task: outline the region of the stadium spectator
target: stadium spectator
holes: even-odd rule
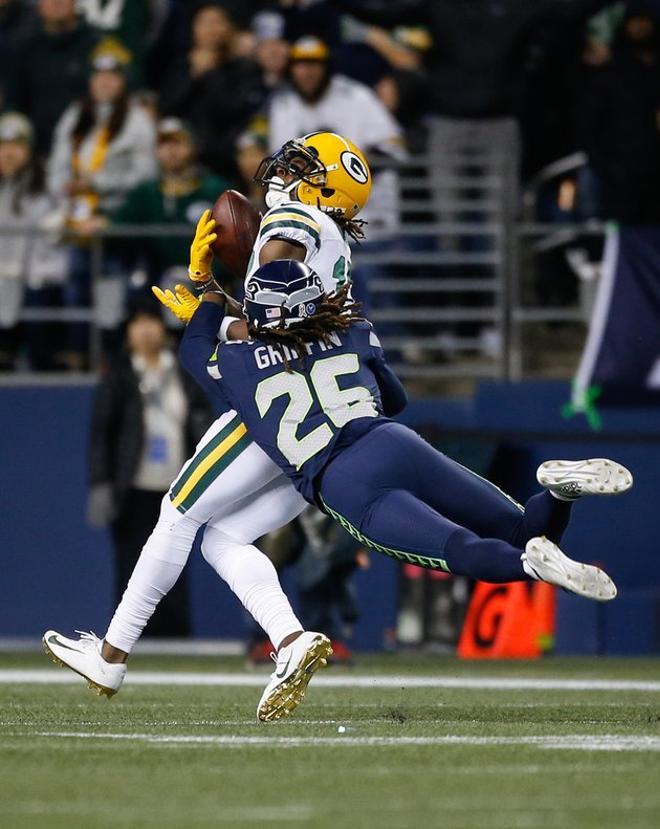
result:
[[[239,166],[246,181],[250,181],[264,153],[273,152],[293,136],[300,136],[321,130],[336,130],[349,136],[367,155],[375,175],[370,201],[363,213],[370,223],[370,230],[397,233],[399,221],[396,173],[387,167],[393,162],[405,157],[402,134],[399,125],[372,91],[362,84],[332,72],[329,62],[330,54],[326,43],[314,37],[305,37],[296,42],[290,50],[289,83],[278,89],[268,101],[262,114],[254,119],[248,131],[239,142]]]
[[[179,367],[176,356],[168,346],[165,326],[159,310],[152,306],[144,306],[135,311],[127,325],[126,350],[103,378],[95,394],[90,435],[88,521],[94,527],[110,527],[113,540],[116,564],[115,595],[118,602],[141,551],[157,520],[161,501],[184,461],[190,455],[212,419],[205,395]],[[189,634],[187,583],[185,574],[160,605],[146,630],[148,635],[181,637]]]
[[[142,181],[152,178],[156,175],[155,142],[155,126],[144,108],[129,99],[126,88],[126,72],[130,55],[117,42],[108,40],[101,43],[95,52],[87,96],[69,107],[58,123],[48,169],[49,191],[64,204],[68,225],[73,231],[84,230],[88,221],[98,214],[109,214],[120,206],[129,190]],[[125,267],[120,246],[105,245],[104,278],[95,288],[100,292],[96,302],[102,306],[103,316],[97,319],[106,330],[115,328],[122,316],[126,288]],[[68,306],[89,307],[91,297],[90,252],[84,240],[82,245],[72,247],[70,277],[65,288],[65,301]],[[78,324],[70,326],[69,367],[76,369],[84,366],[88,343],[86,326]]]
[[[155,128],[145,110],[128,98],[125,78],[131,56],[117,42],[108,40],[101,43],[94,54],[87,95],[82,100],[71,105],[57,124],[53,149],[49,163],[49,187],[56,197],[68,200],[70,218],[74,224],[98,212],[108,213],[117,208],[130,188],[141,181],[153,177],[155,170]]]
[[[159,167],[159,175],[140,184],[129,192],[124,203],[110,217],[111,224],[158,224],[195,224],[204,210],[211,207],[221,192],[230,186],[226,180],[203,171],[197,164],[195,143],[190,129],[181,119],[167,118],[158,123],[157,156]],[[187,279],[187,266],[189,259],[189,237],[165,236],[147,237],[139,242],[140,252],[147,253],[150,281],[160,283],[183,280]],[[101,217],[85,226],[85,232],[92,233],[100,229],[107,221]]]
[[[588,65],[601,65],[609,61],[611,54],[611,47],[617,30],[625,14],[626,6],[624,2],[618,2],[608,6],[590,18],[587,25],[586,40],[584,51],[584,62]]]
[[[289,57],[289,43],[284,37],[285,20],[281,15],[271,12],[264,12],[255,16],[252,22],[252,29],[255,39],[255,51],[254,56],[261,72],[262,83],[264,92],[268,93],[276,89],[285,78]]]
[[[587,65],[580,94],[577,117],[579,145],[588,154],[590,169],[599,181],[602,192],[602,209],[604,217],[630,224],[657,224],[660,220],[660,101],[660,15],[653,3],[636,0],[628,4],[625,16],[611,46],[611,59],[603,65]]]
[[[6,102],[11,69],[15,58],[15,52],[17,44],[27,33],[29,26],[33,21],[33,11],[19,0],[0,0],[0,111]]]
[[[422,34],[422,29],[417,30],[422,37],[418,41],[417,46],[413,48],[410,41],[414,39],[410,30],[402,27],[392,32],[378,26],[362,22],[351,15],[343,15],[341,19],[341,41],[351,49],[349,53],[353,61],[347,64],[351,76],[371,85],[387,70],[418,71],[423,63],[419,47],[425,38],[426,49],[430,44],[428,33]],[[357,74],[353,62],[358,64]],[[369,76],[375,74],[375,78]]]
[[[178,61],[164,78],[160,91],[160,113],[183,118],[192,125],[200,148],[200,159],[216,173],[230,177],[235,176],[234,149],[236,139],[260,104],[262,97],[260,71],[253,61],[241,56],[241,38],[238,26],[228,11],[220,5],[206,3],[197,10],[192,22],[192,46],[186,57]]]
[[[430,35],[423,26],[396,27],[393,31],[362,22],[349,14],[341,17],[342,43],[336,52],[335,57],[339,65],[346,66],[347,75],[372,87],[381,100],[403,125],[410,128],[424,113],[428,98],[428,88],[423,68],[424,58],[431,45]]]
[[[418,49],[410,47],[403,36],[405,30],[399,30],[396,35],[378,26],[363,23],[347,14],[342,20],[342,41],[359,44],[368,47],[390,67],[407,71],[417,71],[421,66],[421,58]],[[426,47],[430,46],[430,40],[426,34]]]
[[[63,248],[56,245],[46,233],[55,217],[55,206],[45,189],[43,168],[33,153],[33,130],[28,119],[17,113],[6,113],[0,117],[0,225],[13,232],[0,234],[0,369],[7,370],[14,367],[19,343],[19,315],[24,304],[33,307],[59,305],[61,301],[61,286],[67,274],[67,256]],[[59,328],[41,324],[27,324],[24,337],[29,367],[36,370],[57,369],[56,356]]]
[[[320,38],[330,47],[337,66],[341,67],[344,74],[373,88],[392,112],[399,112],[403,103],[408,110],[411,94],[417,103],[419,95],[419,79],[417,75],[423,63],[422,53],[430,44],[428,33],[421,26],[397,27],[392,33],[379,25],[363,23],[354,15],[360,13],[361,4],[353,2],[344,4],[322,0],[311,2],[287,2],[277,4],[277,9],[265,14],[277,14],[283,22],[285,36],[292,42],[310,34]],[[400,85],[404,87],[405,101],[399,90]]]
[[[556,24],[578,26],[591,15],[608,5],[608,0],[511,0],[469,0],[442,0],[362,0],[335,0],[336,7],[379,27],[394,29],[399,26],[426,27],[432,46],[426,53],[426,67],[430,76],[429,93],[429,108],[440,115],[467,118],[495,117],[516,114],[525,84],[527,62],[548,33],[554,34]]]
[[[39,21],[35,31],[21,40],[15,54],[9,92],[9,106],[28,115],[34,127],[36,150],[42,154],[49,150],[54,126],[64,111],[74,99],[84,93],[89,69],[89,59],[99,37],[77,14],[75,0],[39,0],[37,8]]]
[[[520,35],[517,47],[511,52],[511,70],[518,76],[518,103],[514,108],[521,127],[523,155],[521,161],[523,178],[528,179],[545,166],[580,149],[575,127],[576,92],[579,88],[584,64],[594,66],[604,64],[609,58],[611,40],[621,13],[620,4],[609,6],[597,0],[578,0],[569,3],[549,0],[530,8],[534,13]],[[594,10],[604,6],[597,14],[593,15]]]
[[[341,38],[340,13],[337,7],[336,0],[277,0],[269,5],[282,14],[285,20],[285,30],[287,39],[293,42],[304,36],[313,35],[321,38],[333,48],[339,44]]]
[[[78,0],[77,7],[89,25],[106,35],[115,37],[129,50],[132,56],[130,78],[132,85],[139,88],[145,81],[146,42],[150,33],[151,11],[151,4],[149,0],[114,0],[110,2],[103,0]]]
[[[155,90],[159,90],[162,86],[164,70],[186,55],[190,47],[190,34],[192,10],[184,0],[158,0],[154,8],[150,29],[150,35],[147,52],[146,69],[146,85]]]

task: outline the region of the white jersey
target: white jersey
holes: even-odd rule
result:
[[[286,202],[269,210],[262,219],[247,272],[246,281],[259,267],[259,256],[262,248],[269,239],[279,238],[300,244],[305,248],[305,263],[319,276],[327,293],[332,293],[345,282],[350,280],[351,266],[351,251],[345,235],[335,221],[318,208],[297,202]]]

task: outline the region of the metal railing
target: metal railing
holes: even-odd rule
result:
[[[550,307],[541,305],[530,296],[529,284],[533,274],[532,260],[534,243],[562,233],[574,238],[580,235],[602,235],[605,227],[599,223],[560,225],[517,222],[509,228],[494,224],[439,222],[435,220],[426,226],[410,225],[403,230],[420,238],[427,236],[437,240],[458,230],[477,237],[511,234],[513,238],[505,253],[446,251],[413,251],[362,253],[357,249],[354,255],[354,267],[357,272],[362,265],[381,265],[394,275],[378,276],[370,281],[369,288],[374,307],[370,315],[375,324],[384,329],[383,345],[397,354],[396,368],[404,377],[426,379],[487,378],[520,379],[524,377],[525,330],[532,325],[552,323],[585,324],[584,311],[578,307]],[[186,225],[110,227],[87,241],[90,254],[90,283],[92,296],[99,296],[98,286],[104,278],[104,251],[109,239],[190,238],[195,228]],[[23,308],[20,313],[20,322],[88,323],[90,327],[90,365],[97,366],[100,353],[98,309],[93,307]],[[497,354],[484,357],[480,336],[475,331],[461,332],[459,328],[484,325],[504,334]],[[490,275],[443,276],[443,270],[464,267],[484,266],[494,272]],[[0,236],[11,233],[28,236],[28,231],[0,225]],[[422,354],[413,363],[408,355],[412,350]],[[470,305],[470,296],[482,300],[478,306]],[[388,334],[388,326],[406,330]],[[0,375],[0,382],[15,381],[6,375]]]
[[[425,380],[476,380],[482,378],[519,379],[525,376],[526,332],[536,326],[584,323],[584,311],[579,307],[547,307],[535,299],[533,288],[535,252],[541,242],[550,248],[558,240],[575,239],[581,234],[603,234],[603,226],[596,223],[559,225],[533,223],[515,218],[521,201],[517,188],[517,147],[507,151],[516,131],[509,122],[496,122],[493,131],[480,135],[472,123],[440,121],[425,153],[398,165],[401,221],[394,248],[376,242],[354,250],[353,269],[359,286],[360,269],[369,269],[369,315],[379,329],[384,347],[391,352],[394,368],[405,378]],[[83,242],[89,249],[89,275],[92,297],[98,297],[103,282],[106,247],[115,240],[190,239],[195,229],[191,224],[110,226]],[[90,327],[90,366],[98,365],[101,352],[98,308],[22,308],[21,322],[89,323]],[[575,156],[559,164],[559,174],[583,164],[584,158]],[[33,235],[35,231],[0,225],[0,234]],[[528,206],[536,196],[529,190],[522,201]],[[537,186],[549,180],[542,176]]]

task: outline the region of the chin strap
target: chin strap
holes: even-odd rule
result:
[[[299,181],[295,180],[287,186],[282,178],[275,176],[269,182],[268,190],[265,195],[265,203],[269,209],[292,201],[293,191],[299,186]]]

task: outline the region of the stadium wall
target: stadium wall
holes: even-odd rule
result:
[[[575,506],[575,516],[564,543],[568,554],[602,562],[620,586],[619,599],[607,605],[598,605],[560,594],[556,646],[557,653],[660,653],[660,511],[657,503],[660,462],[660,418],[654,409],[603,410],[603,430],[594,434],[583,419],[563,420],[559,411],[568,398],[568,387],[563,382],[514,385],[486,383],[472,401],[413,400],[404,418],[436,445],[494,480],[522,502],[535,490],[534,470],[541,460],[554,457],[612,456],[633,469],[636,488],[622,499],[587,499]],[[0,387],[0,432],[1,438],[0,491],[2,495],[0,605],[0,637],[36,637],[50,625],[70,631],[82,625],[102,633],[112,610],[112,556],[106,532],[88,529],[84,519],[86,496],[86,448],[92,389],[86,386]],[[379,649],[391,643],[396,614],[397,564],[374,554],[371,569],[356,576],[362,614],[355,633],[356,648]],[[195,549],[191,558],[191,583],[194,635],[202,637],[242,638],[245,623],[238,602],[218,580]]]

